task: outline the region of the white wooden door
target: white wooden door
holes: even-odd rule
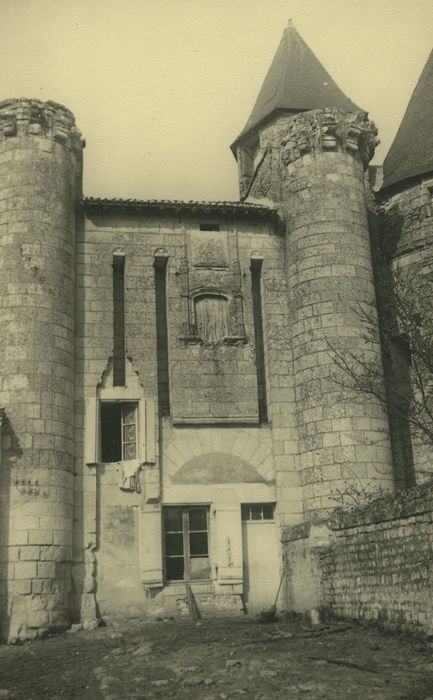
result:
[[[276,523],[272,521],[260,520],[250,520],[242,522],[243,536],[244,591],[244,598],[248,614],[256,615],[262,611],[270,608],[274,603],[278,588],[280,575],[279,549],[278,544]]]

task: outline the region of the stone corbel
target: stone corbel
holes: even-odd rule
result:
[[[3,122],[2,127],[3,133],[5,137],[11,137],[17,135],[17,121],[15,115],[8,115],[6,119]]]
[[[364,113],[346,113],[331,107],[324,110],[313,110],[299,114],[290,123],[289,132],[281,142],[282,148],[282,163],[287,166],[309,152],[332,151],[342,150],[359,156],[365,169],[374,154],[375,147],[379,142],[377,138],[377,129],[373,122],[367,119]]]
[[[55,140],[63,144],[67,142],[69,134],[68,135],[68,130],[61,124],[60,123],[56,123],[53,130],[53,136]]]

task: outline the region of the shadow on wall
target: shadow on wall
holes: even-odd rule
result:
[[[229,453],[219,452],[209,452],[195,457],[190,460],[179,469],[173,477],[173,483],[190,484],[242,483],[271,483],[266,481],[251,464],[241,457]]]
[[[10,525],[11,491],[13,479],[12,472],[17,460],[23,453],[18,439],[6,414],[0,408],[0,641],[7,641],[9,637],[10,625],[10,608],[13,592],[10,587],[14,585],[13,581],[8,580],[8,574],[10,558]]]
[[[412,390],[409,365],[401,344],[398,329],[398,321],[395,314],[394,292],[392,278],[392,263],[402,237],[403,219],[398,206],[394,206],[379,218],[370,208],[368,214],[373,263],[373,271],[377,300],[378,316],[382,339],[382,359],[384,368],[395,482],[398,489],[409,488],[415,484],[414,463],[410,426],[407,416],[407,407],[401,403],[409,397]],[[395,333],[388,332],[395,327]]]

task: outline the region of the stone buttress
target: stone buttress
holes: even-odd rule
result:
[[[74,271],[76,206],[81,194],[82,156],[83,143],[71,112],[57,103],[26,99],[15,99],[0,103],[0,336],[0,362],[2,370],[0,404],[3,408],[0,489],[0,607],[4,622],[2,636],[11,639],[31,638],[49,629],[68,627],[69,621],[71,575],[74,397]]]

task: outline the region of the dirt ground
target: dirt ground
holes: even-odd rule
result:
[[[18,646],[0,646],[0,699],[19,700],[47,699],[106,700],[177,698],[187,700],[224,700],[236,698],[273,699],[342,700],[348,698],[391,700],[433,700],[433,643],[384,633],[375,629],[342,623],[323,624],[313,628],[303,621],[280,620],[269,625],[245,618],[236,620],[166,621],[145,624],[137,622],[124,626],[107,626],[91,632],[78,631]]]

